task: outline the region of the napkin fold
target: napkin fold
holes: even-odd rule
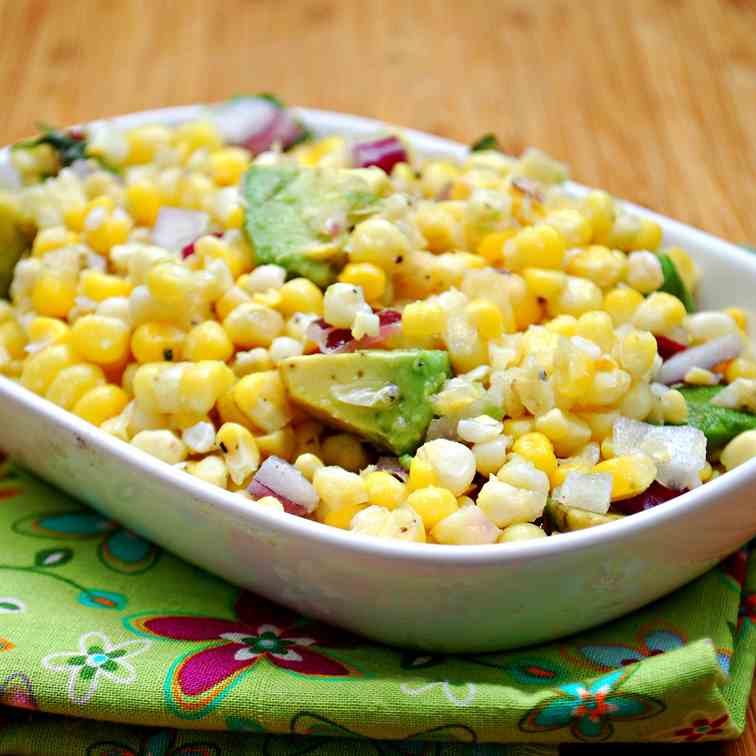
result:
[[[525,756],[556,754],[556,742],[644,741],[697,742],[737,737],[744,727],[756,651],[756,563],[746,547],[688,586],[616,622],[554,643],[503,653],[464,655],[401,652],[302,617],[186,563],[25,472],[9,467],[0,483],[0,709],[0,754],[210,754],[503,754]]]

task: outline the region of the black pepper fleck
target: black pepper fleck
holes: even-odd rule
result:
[[[165,361],[172,361],[173,359],[173,350],[169,348],[164,350],[163,351],[163,357]]]
[[[220,442],[219,446],[223,453],[228,453],[228,450],[224,442]]]

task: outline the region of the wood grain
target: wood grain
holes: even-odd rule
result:
[[[497,131],[507,149],[515,152],[532,143],[570,163],[575,177],[736,242],[756,239],[756,0],[669,0],[521,0],[336,2],[332,0],[176,0],[0,0],[0,143],[29,134],[38,120],[63,124],[142,109],[220,99],[239,92],[274,91],[289,102],[373,116],[468,141],[487,131]],[[723,749],[700,746],[699,753],[756,756],[753,710],[745,738]],[[590,752],[621,754],[609,746]]]

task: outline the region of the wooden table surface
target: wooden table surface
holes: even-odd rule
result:
[[[497,131],[506,150],[517,152],[533,144],[570,163],[574,177],[739,243],[756,237],[756,0],[537,0],[452,0],[448,2],[300,0],[0,0],[0,144],[31,133],[37,120],[62,124],[143,109],[221,99],[237,93],[274,92],[290,103],[362,114],[468,141],[487,131]],[[690,746],[683,753],[756,756],[756,724],[751,707],[748,732],[739,742],[724,746]],[[638,748],[599,746],[577,750],[598,754],[637,753]],[[669,747],[643,747],[643,754],[669,753]]]

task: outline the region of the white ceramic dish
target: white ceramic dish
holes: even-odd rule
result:
[[[362,537],[296,517],[259,510],[237,496],[198,481],[113,438],[5,378],[0,378],[0,446],[28,469],[197,565],[300,611],[387,643],[448,652],[485,651],[510,648],[557,638],[612,619],[652,601],[697,576],[756,534],[756,460],[698,489],[657,508],[608,525],[523,544],[457,547],[399,543]],[[756,257],[709,235],[640,208],[632,209],[662,224],[666,241],[688,249],[704,270],[702,296],[705,306],[756,306]],[[377,121],[323,111],[301,110],[300,114],[315,132],[369,135],[382,127]],[[409,130],[404,132],[420,154],[463,157],[465,146]],[[126,127],[148,122],[176,123],[198,114],[197,106],[133,114],[115,120]]]

